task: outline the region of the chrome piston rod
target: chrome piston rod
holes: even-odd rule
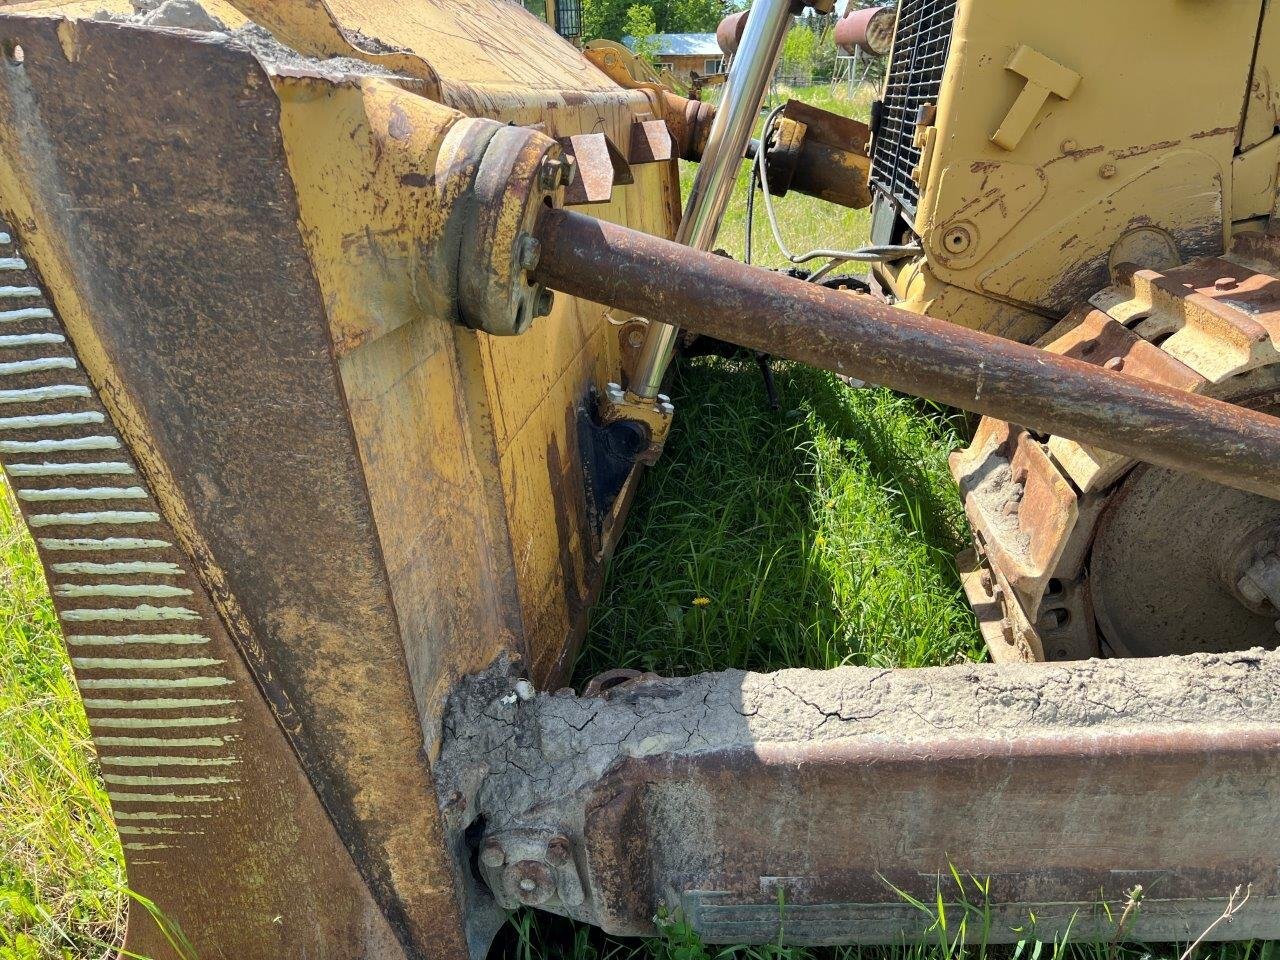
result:
[[[1192,473],[1228,486],[1280,499],[1280,419],[1224,402],[1178,390],[978,331],[881,304],[867,297],[838,292],[567,211],[550,210],[542,214],[536,230],[543,254],[532,279],[554,290],[645,316],[662,316],[701,334],[858,378],[1160,465]]]
[[[700,251],[712,251],[759,114],[760,107],[792,18],[793,0],[758,0],[752,5],[739,49],[732,63],[720,107],[717,111],[676,237],[676,242]],[[679,331],[676,325],[651,319],[630,388],[637,396],[651,401],[659,395],[662,380],[673,353]]]

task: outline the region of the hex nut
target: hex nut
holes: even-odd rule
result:
[[[553,191],[560,187],[562,180],[561,163],[560,159],[546,159],[539,172],[539,186],[545,191]]]
[[[550,192],[560,188],[570,186],[577,180],[577,168],[576,159],[570,155],[558,158],[547,159],[541,168],[539,181],[542,188]]]
[[[537,268],[541,260],[542,250],[541,242],[535,236],[526,233],[522,235],[519,246],[519,263],[521,268],[526,271],[531,271]]]

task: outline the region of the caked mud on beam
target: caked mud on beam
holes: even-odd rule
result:
[[[468,680],[454,701],[438,773],[448,826],[459,856],[473,860],[478,900],[509,909],[524,903],[597,924],[617,934],[653,934],[658,916],[682,912],[707,941],[802,943],[890,942],[924,936],[931,918],[904,899],[945,900],[962,916],[961,899],[990,908],[991,942],[1060,935],[1113,937],[1123,907],[1141,887],[1121,935],[1149,940],[1194,938],[1217,917],[1238,885],[1251,899],[1222,934],[1235,938],[1280,936],[1280,805],[1280,653],[1253,652],[1140,661],[1095,661],[1063,667],[970,665],[924,670],[786,671],[769,675],[729,672],[682,679],[648,679],[590,698],[566,692],[533,695],[499,670]]]

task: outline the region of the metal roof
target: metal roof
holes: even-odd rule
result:
[[[714,33],[662,33],[653,35],[648,39],[655,45],[654,56],[695,56],[711,58],[719,58],[723,55],[719,47]],[[628,36],[623,39],[624,44],[634,48],[636,38]]]

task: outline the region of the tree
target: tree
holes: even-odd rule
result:
[[[734,10],[737,5],[724,0],[669,0],[664,5],[666,9],[666,18],[660,20],[663,32],[714,32],[722,19]]]
[[[624,20],[625,34],[634,38],[632,48],[635,54],[642,59],[652,62],[657,47],[653,37],[658,31],[653,8],[647,5],[636,4],[627,9]]]
[[[644,6],[649,7],[653,16],[654,32],[680,33],[685,32],[713,32],[723,17],[745,6],[744,0],[645,0]],[[627,29],[627,17],[630,9],[637,5],[636,0],[583,0],[583,30],[585,39],[603,38],[618,41],[625,35],[638,36]]]
[[[633,0],[584,0],[582,20],[583,34],[585,40],[601,38],[620,41],[625,34],[625,22],[627,11]]]

